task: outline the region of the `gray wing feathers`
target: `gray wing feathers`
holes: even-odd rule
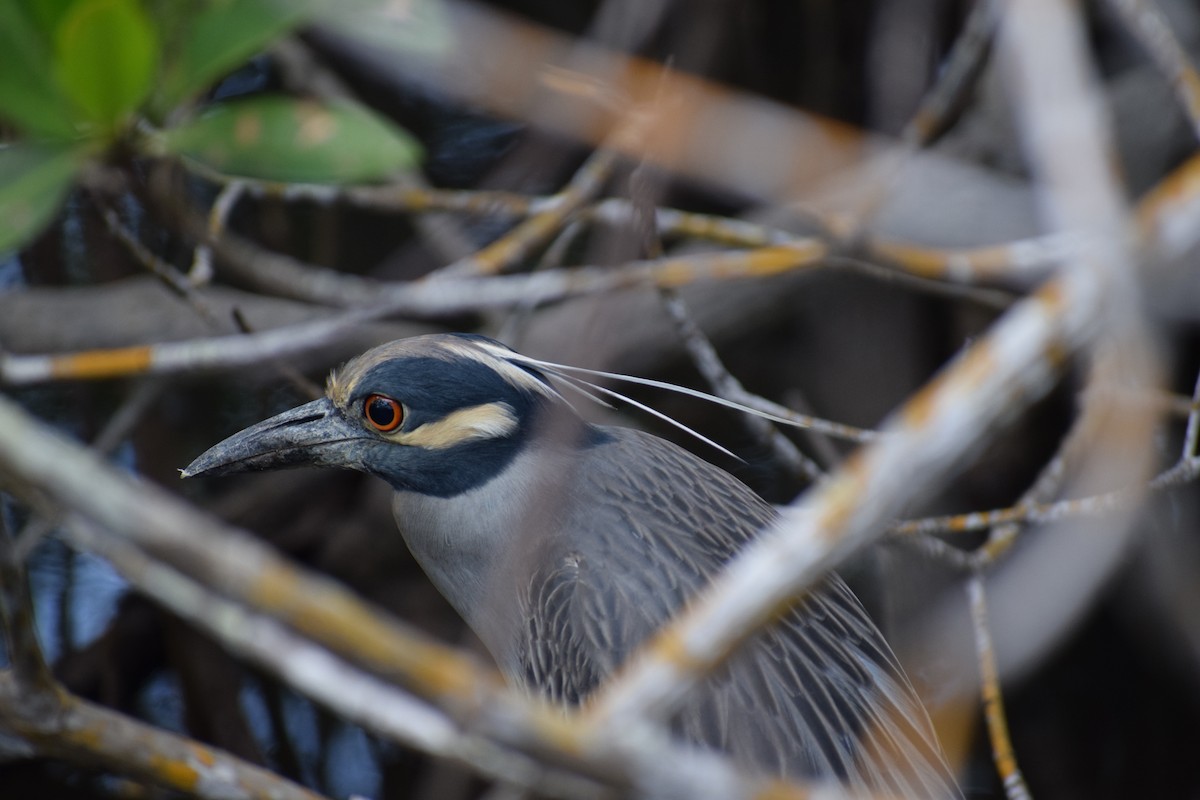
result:
[[[533,561],[543,566],[528,578],[524,600],[526,643],[519,668],[524,679],[557,701],[577,704],[710,579],[733,554],[776,516],[772,509],[732,476],[659,439],[629,429],[604,429],[608,437],[566,482],[560,510],[560,535],[547,540],[555,550]],[[837,576],[831,576],[806,596],[776,624],[753,639],[689,698],[673,724],[690,741],[724,750],[749,767],[792,778],[838,778],[852,785],[905,797],[958,797],[927,716],[892,652],[855,597]],[[624,536],[599,535],[615,529]],[[597,496],[611,500],[597,507]]]

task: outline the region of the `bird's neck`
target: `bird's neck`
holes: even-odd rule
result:
[[[509,655],[499,651],[502,643],[513,641],[512,626],[521,624],[517,584],[520,580],[520,553],[527,553],[532,541],[553,531],[553,522],[544,516],[548,492],[572,473],[571,450],[530,444],[521,449],[498,476],[454,497],[438,497],[411,491],[397,491],[392,504],[396,522],[412,554],[440,592],[473,629],[503,667]]]

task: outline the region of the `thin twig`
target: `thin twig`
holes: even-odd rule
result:
[[[173,265],[157,256],[141,243],[133,232],[124,226],[114,209],[97,197],[97,203],[106,226],[115,239],[122,244],[135,260],[163,282],[170,289],[189,303],[199,316],[214,328],[220,327],[220,320],[218,316],[207,303],[196,291],[193,282]]]
[[[901,141],[919,148],[929,145],[947,125],[951,114],[963,103],[986,63],[998,23],[998,13],[994,0],[976,0],[960,32],[940,68],[934,85],[922,98],[918,108],[901,133]]]
[[[323,65],[308,46],[296,37],[286,37],[273,44],[272,55],[282,74],[284,84],[297,93],[335,102],[349,99],[357,103],[362,101],[337,74]],[[438,256],[451,260],[464,258],[475,249],[470,237],[461,228],[456,219],[444,214],[423,214],[414,218],[413,225]],[[429,189],[419,171],[407,171],[397,179],[397,185],[422,190]]]
[[[553,197],[547,207],[526,219],[500,239],[475,253],[442,268],[429,277],[438,279],[476,275],[493,275],[498,274],[526,258],[536,249],[552,238],[578,209],[597,194],[611,174],[618,160],[617,152],[602,147],[590,156],[561,191]]]
[[[716,395],[735,402],[746,393],[743,386],[725,367],[711,343],[695,323],[682,300],[671,290],[661,290],[662,304],[667,311],[695,364],[707,381]],[[824,473],[818,465],[802,453],[767,420],[751,414],[741,414],[742,421],[752,434],[767,444],[780,464],[792,475],[810,481],[818,480]]]
[[[917,277],[963,285],[983,285],[1002,281],[1022,287],[1046,278],[1051,266],[1072,253],[1074,246],[1063,237],[1050,235],[980,247],[938,248],[864,231],[855,245],[865,256],[884,260],[897,269]],[[321,184],[287,184],[237,179],[251,196],[329,204],[339,201],[374,211],[418,213],[436,211],[451,211],[484,216],[519,217],[542,214],[554,206],[555,196],[531,196],[495,190],[446,190],[403,184],[376,186],[337,186]],[[655,210],[659,236],[691,238],[731,247],[759,247],[791,244],[807,238],[783,229],[727,217],[660,207]],[[577,219],[615,224],[629,223],[634,212],[628,199],[608,198],[579,209]],[[821,215],[822,227],[833,244],[845,245],[854,226],[845,218]],[[193,169],[210,180],[227,184],[234,179],[188,164]]]
[[[842,231],[842,238],[856,248],[867,236],[872,222],[907,164],[947,126],[950,115],[973,86],[989,55],[997,24],[998,15],[993,0],[977,0],[941,69],[932,88],[924,95],[916,111],[902,130],[898,146],[887,152],[871,169],[871,176],[851,218],[851,224]]]
[[[0,512],[0,621],[6,653],[16,680],[36,691],[51,691],[55,684],[37,637],[33,602],[24,561],[17,557],[16,545],[19,540],[12,536],[5,519],[6,514]]]
[[[308,265],[287,256],[270,252],[242,238],[229,235],[213,242],[214,249],[226,262],[227,269],[264,290],[282,296],[328,305],[383,309],[383,313],[430,317],[510,307],[530,300],[545,303],[571,297],[641,286],[680,286],[699,281],[771,276],[792,270],[816,268],[828,247],[815,239],[739,252],[705,253],[629,263],[612,267],[590,266],[547,270],[536,274],[502,275],[485,278],[450,278],[398,284],[385,283]]]
[[[1187,416],[1183,450],[1181,458],[1184,461],[1194,461],[1197,457],[1197,448],[1200,441],[1200,375],[1198,373],[1192,397],[1192,407]]]
[[[969,577],[965,584],[970,610],[981,682],[981,692],[985,720],[994,763],[1003,783],[1008,800],[1030,800],[1031,796],[1017,761],[1009,733],[994,649],[990,633],[983,577],[977,573]]]
[[[567,251],[584,232],[584,224],[578,219],[573,219],[567,223],[546,249],[531,272],[562,268],[565,263]],[[518,348],[522,333],[526,325],[539,305],[536,299],[528,299],[517,304],[507,316],[496,334],[496,338]]]
[[[1189,56],[1176,37],[1169,21],[1153,0],[1109,0],[1109,4],[1124,20],[1130,33],[1139,41],[1159,69],[1170,82],[1190,121],[1195,136],[1200,142],[1200,75],[1190,62]]]
[[[219,191],[210,209],[207,219],[208,234],[218,238],[225,230],[230,216],[238,201],[246,192],[246,182],[239,180],[229,180]],[[194,287],[210,284],[214,271],[212,260],[212,250],[209,245],[202,243],[195,246],[193,253],[193,260],[187,276],[188,283]]]
[[[994,311],[1002,311],[1012,305],[1015,295],[1011,292],[914,275],[909,271],[879,264],[847,254],[839,254],[826,258],[824,263],[833,268],[839,268],[866,275],[881,281],[911,288],[933,296],[964,300]]]

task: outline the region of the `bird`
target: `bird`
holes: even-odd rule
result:
[[[212,476],[303,465],[347,468],[374,474],[391,485],[396,526],[419,566],[484,644],[508,680],[555,703],[578,707],[639,647],[697,595],[734,556],[777,518],[778,512],[734,476],[676,444],[634,428],[587,423],[571,402],[571,391],[598,400],[620,394],[584,377],[613,375],[529,358],[493,339],[475,334],[433,334],[392,341],[361,354],[329,374],[325,396],[260,422],[212,446],[182,472],[185,477]],[[687,698],[670,722],[673,732],[693,745],[723,751],[743,768],[782,779],[840,782],[852,790],[897,797],[961,797],[926,711],[885,638],[843,580],[832,572],[770,626],[754,636]]]

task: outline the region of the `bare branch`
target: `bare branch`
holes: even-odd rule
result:
[[[1114,8],[1126,23],[1130,32],[1136,37],[1153,60],[1158,69],[1168,78],[1189,118],[1196,138],[1200,142],[1200,75],[1192,65],[1187,54],[1173,33],[1170,23],[1153,0],[1109,0],[1109,5]]]
[[[980,673],[984,716],[996,768],[1003,783],[1008,800],[1030,800],[1031,796],[1017,761],[1009,734],[995,654],[989,630],[985,590],[982,578],[974,574],[966,582],[965,586],[969,602]]]
[[[204,800],[227,800],[235,797],[250,800],[321,800],[321,796],[270,772],[195,741],[143,724],[116,712],[84,701],[59,690],[35,691],[12,675],[0,670],[0,727],[17,735],[34,747],[38,754],[101,767],[121,775],[127,775]]]

